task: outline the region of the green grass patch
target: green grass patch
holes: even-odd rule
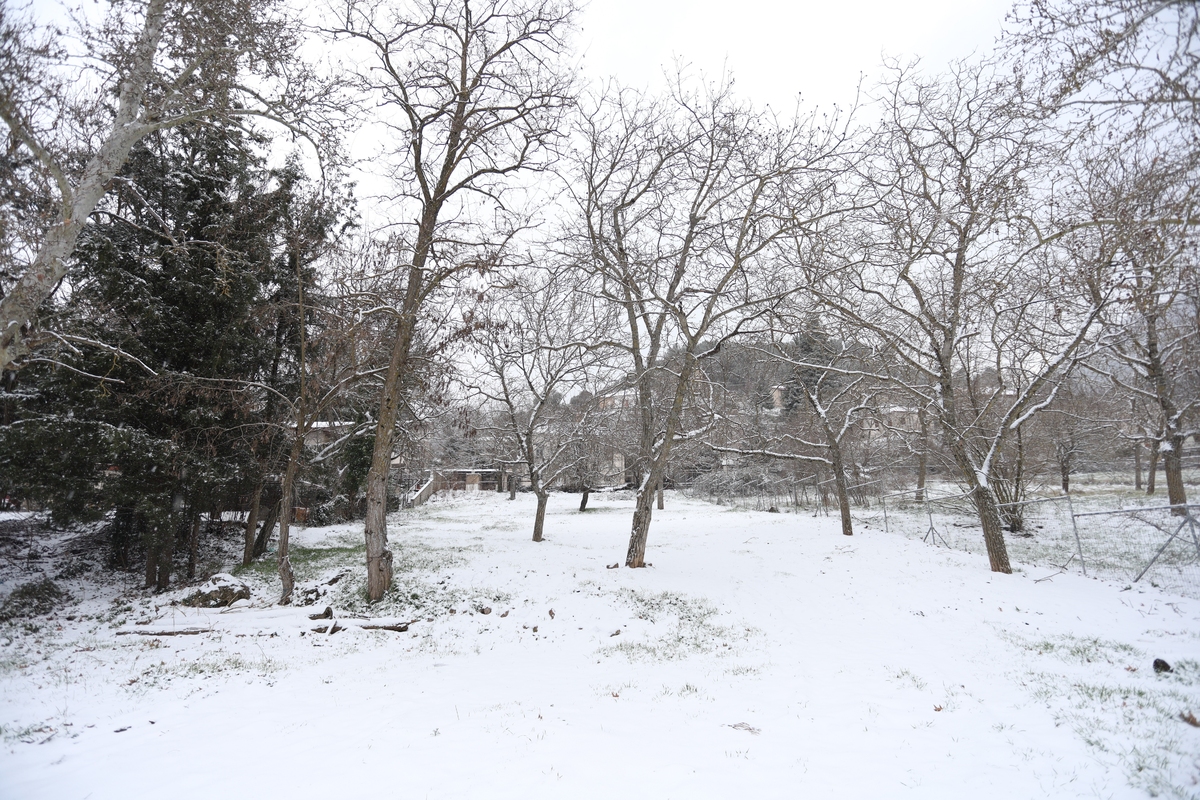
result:
[[[1130,785],[1152,796],[1193,800],[1200,796],[1200,740],[1195,729],[1180,719],[1180,712],[1200,708],[1200,695],[1156,682],[1140,685],[1118,682],[1073,681],[1055,673],[1030,673],[1026,682],[1034,688],[1033,697],[1051,707],[1056,723],[1070,726],[1099,760],[1119,763]]]
[[[725,645],[746,639],[755,632],[752,628],[736,628],[714,624],[712,620],[720,611],[706,599],[689,597],[677,592],[648,593],[630,589],[623,589],[616,595],[640,618],[661,627],[661,634],[645,640],[620,640],[599,649],[602,654],[620,654],[632,661],[673,661],[697,654],[714,652],[724,649]]]

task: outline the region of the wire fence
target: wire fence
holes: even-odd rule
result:
[[[1045,486],[1044,495],[1001,506],[1006,522],[1020,521],[1006,528],[1005,539],[1013,568],[1044,571],[1048,577],[1065,571],[1132,583],[1145,582],[1188,596],[1200,597],[1200,505],[1174,507],[1163,504],[1163,498],[1135,490],[1127,480],[1115,481],[1102,472],[1077,476],[1069,494]],[[848,481],[854,518],[930,544],[982,555],[986,552],[977,510],[969,492],[950,480],[932,480],[923,488],[896,489],[897,476],[861,475]],[[761,469],[739,469],[704,475],[683,488],[691,494],[725,505],[763,511],[798,511],[836,517],[838,508],[833,479],[816,474],[780,474]],[[1200,476],[1193,470],[1184,475],[1192,495],[1200,488]]]
[[[1049,571],[1047,577],[1066,571],[1135,583],[1141,580],[1186,596],[1200,597],[1200,505],[1172,506],[1154,502],[1152,497],[1138,503],[1122,493],[1033,497],[1001,508],[1018,507],[1020,513],[1008,515],[1020,519],[1018,528],[1006,530],[1005,539],[1013,565]],[[940,546],[983,554],[985,547],[976,509],[968,493],[948,493],[945,486],[926,491],[920,501],[913,489],[880,497],[876,513],[858,516],[879,521],[886,530]]]

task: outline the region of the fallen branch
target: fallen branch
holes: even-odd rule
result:
[[[1066,573],[1070,563],[1074,560],[1075,556],[1073,553],[1066,563],[1062,565],[1056,565],[1059,571],[1038,579],[1035,579],[1035,583],[1045,581]]]
[[[152,636],[157,637],[162,636],[193,635],[213,632],[212,628],[190,628],[186,629],[176,629],[165,631],[143,630],[125,630],[117,631],[115,635],[133,635]]]
[[[383,624],[384,623],[374,624],[363,624],[359,626],[365,630],[384,630],[396,632],[407,632],[412,621],[403,623]]]

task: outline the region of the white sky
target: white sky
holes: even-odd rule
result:
[[[614,76],[627,86],[646,87],[661,81],[662,68],[679,56],[698,70],[717,78],[726,64],[735,77],[738,93],[761,105],[769,104],[782,114],[793,111],[797,95],[824,108],[836,103],[844,107],[853,102],[860,75],[866,75],[865,88],[875,81],[883,55],[920,58],[932,70],[940,69],[950,59],[991,50],[1012,0],[857,0],[849,3],[826,0],[740,0],[736,2],[668,0],[592,0],[583,15],[577,43],[585,73],[591,77]]]
[[[991,50],[1013,0],[866,0],[840,3],[823,0],[739,0],[735,2],[672,0],[591,0],[581,15],[574,46],[585,77],[595,80],[613,77],[628,87],[643,88],[662,86],[664,68],[671,68],[677,57],[715,80],[726,67],[735,77],[737,93],[761,107],[769,104],[781,114],[791,114],[800,95],[806,107],[816,104],[822,109],[853,104],[861,76],[865,91],[877,80],[884,54],[907,59],[918,55],[927,69],[938,71],[951,59]],[[360,200],[388,192],[389,181],[369,168],[354,171]],[[353,148],[360,157],[374,151],[378,134],[367,126],[352,136]],[[381,221],[387,213],[365,201],[359,208],[368,227]]]

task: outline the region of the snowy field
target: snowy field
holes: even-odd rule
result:
[[[379,608],[364,605],[361,526],[301,529],[294,562],[312,606],[277,607],[272,564],[237,573],[255,589],[252,599],[218,612],[171,605],[189,590],[154,597],[120,582],[98,585],[90,575],[53,574],[47,560],[9,563],[2,592],[47,570],[75,599],[52,616],[0,627],[0,798],[382,797],[387,798],[869,798],[1200,797],[1200,730],[1180,717],[1200,713],[1200,601],[1142,583],[1091,577],[1025,565],[1013,576],[992,575],[983,555],[938,547],[862,524],[853,539],[839,535],[835,518],[733,510],[668,493],[666,510],[655,514],[646,570],[607,569],[623,560],[633,499],[618,493],[592,496],[592,510],[580,515],[577,495],[552,495],[544,544],[529,542],[533,497],[460,496],[392,517],[397,588]],[[362,623],[412,621],[407,631],[364,630]],[[1155,674],[1153,659],[1166,659],[1175,672]],[[327,620],[308,619],[333,606],[335,633]]]

